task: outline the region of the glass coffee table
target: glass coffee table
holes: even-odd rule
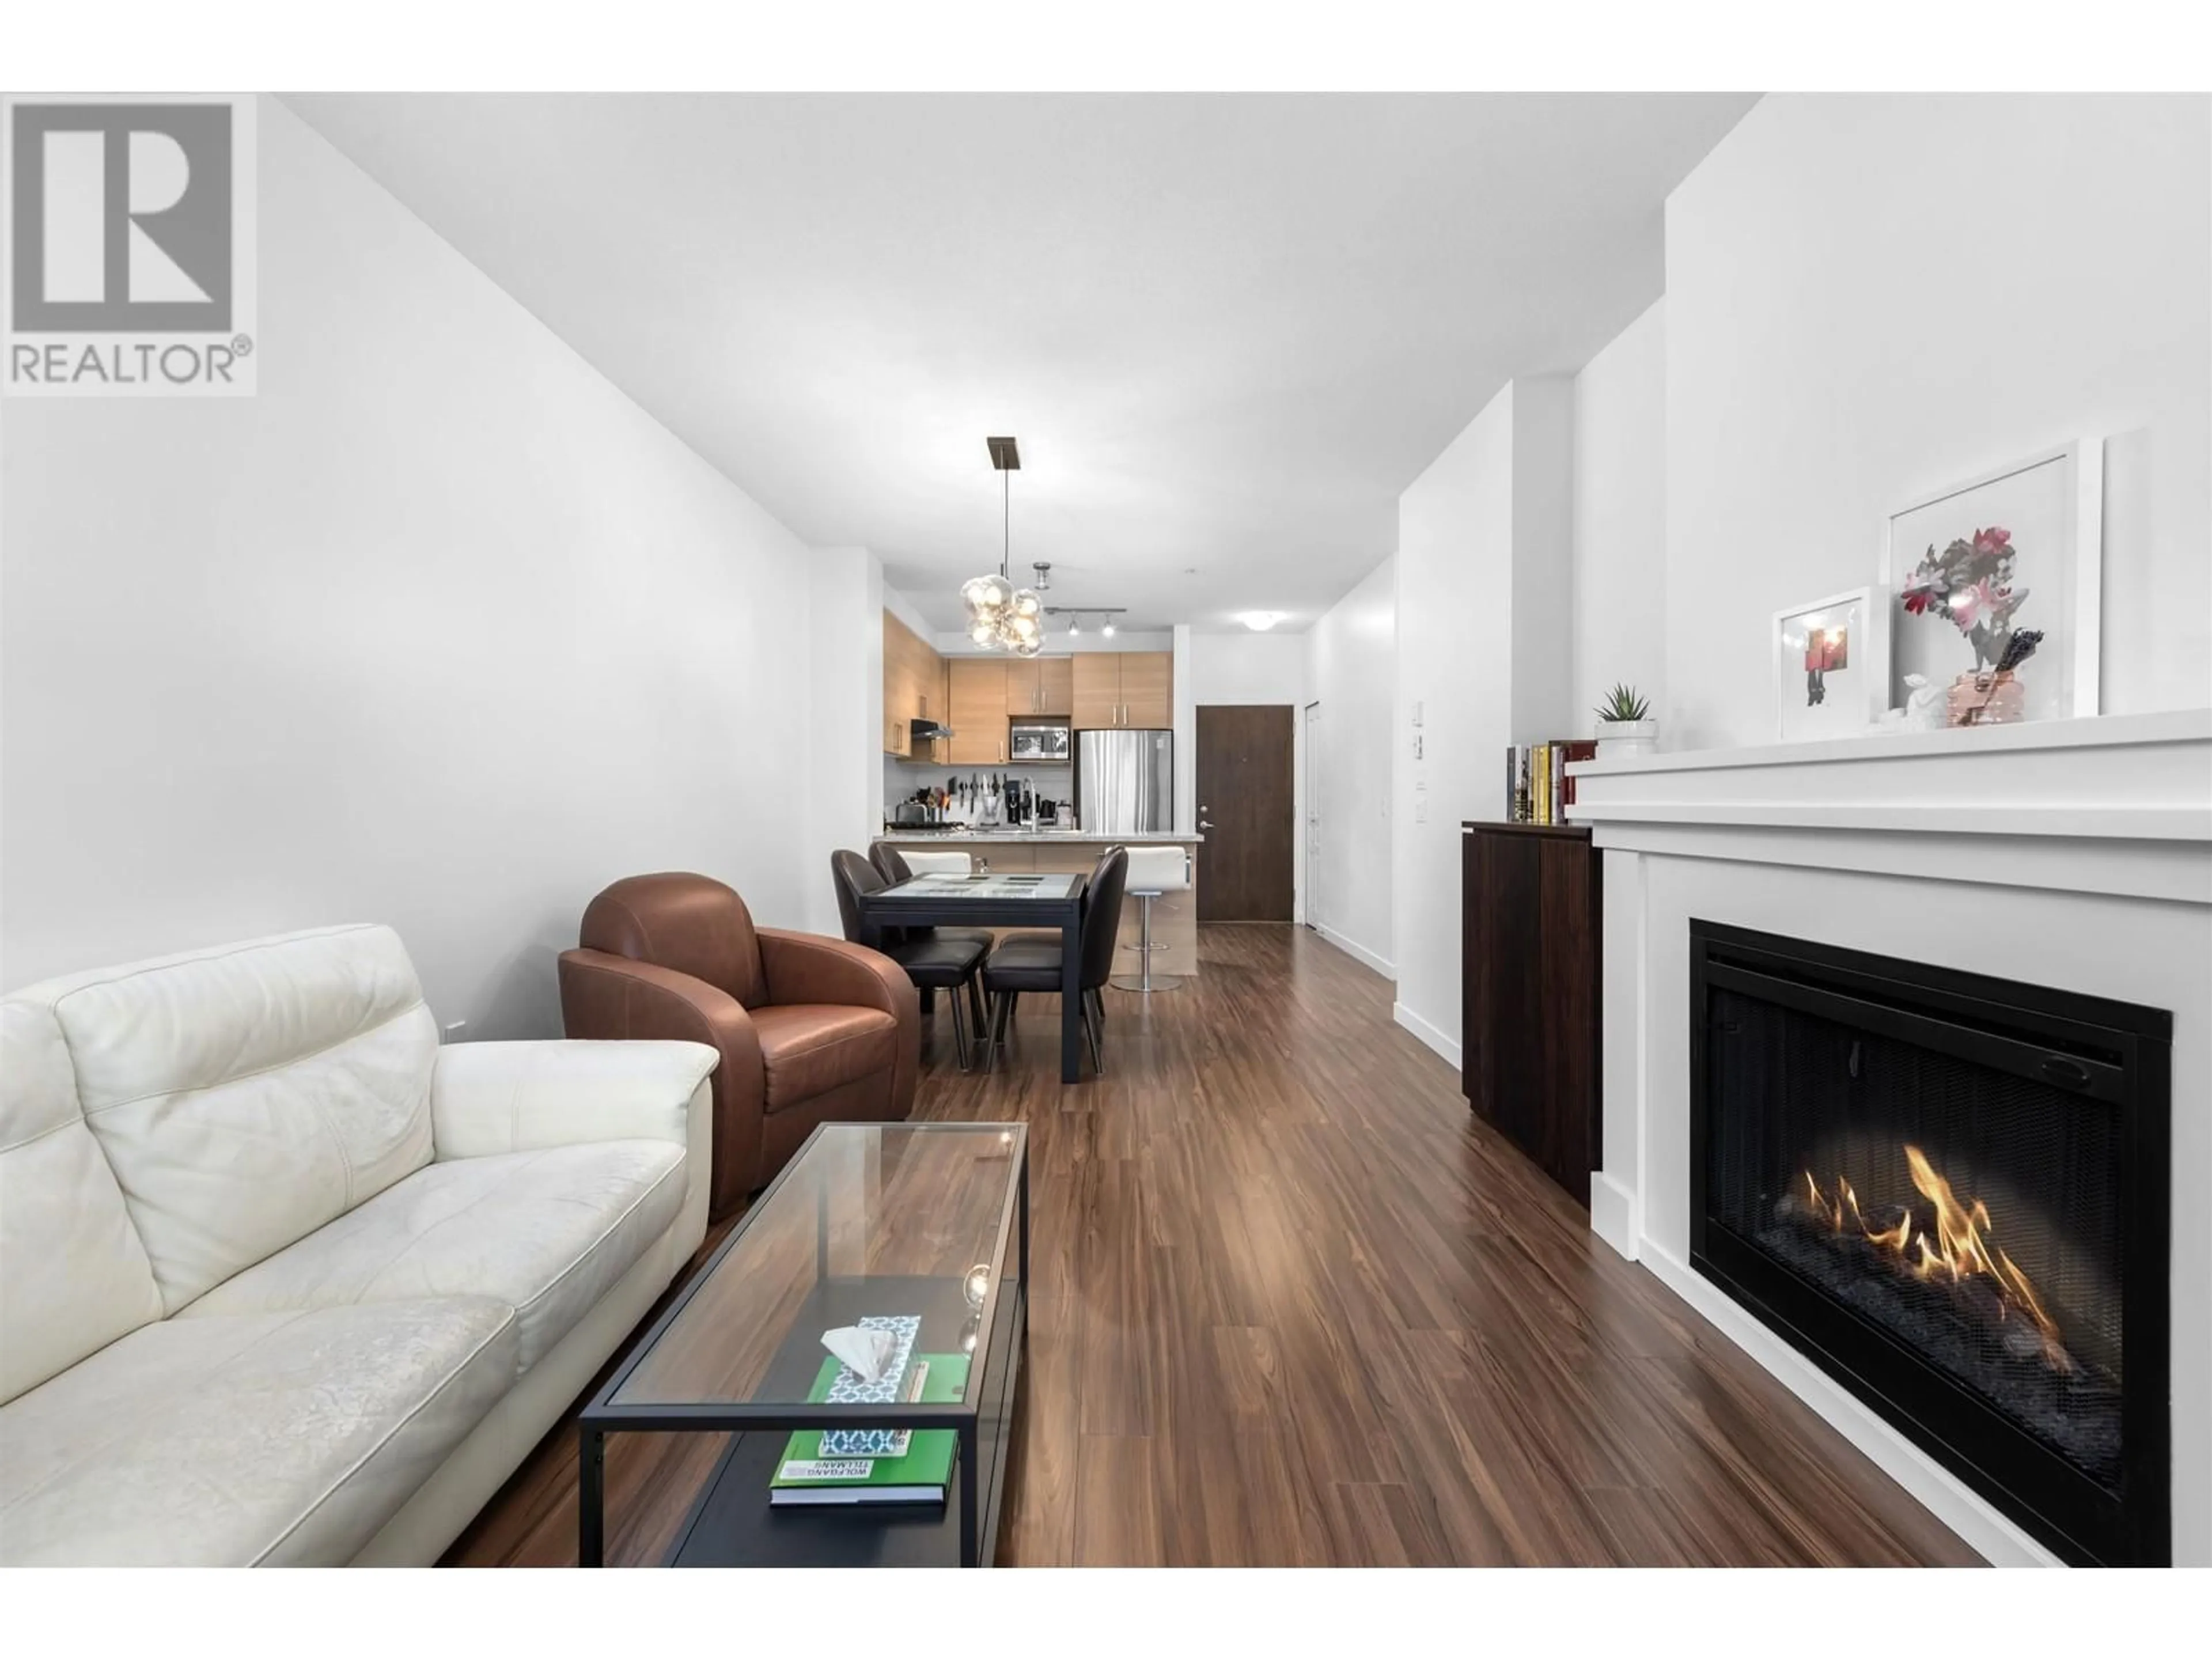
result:
[[[665,1559],[667,1565],[983,1565],[993,1556],[1026,1328],[1029,1254],[1026,1127],[1017,1123],[821,1125],[580,1415],[580,1561],[587,1567],[604,1564],[606,1437],[619,1431],[724,1432],[732,1437]],[[883,1331],[895,1353],[872,1384],[830,1354],[823,1334],[857,1328]],[[908,1455],[886,1466],[869,1493],[873,1459],[902,1444]]]

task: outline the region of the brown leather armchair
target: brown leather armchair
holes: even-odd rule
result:
[[[755,927],[742,898],[726,884],[702,875],[673,872],[624,878],[597,896],[584,912],[578,948],[561,954],[559,973],[564,1028],[571,1038],[678,1038],[709,1043],[722,1057],[712,1077],[714,1112],[710,1216],[723,1218],[774,1176],[819,1122],[902,1121],[912,1109],[921,1038],[918,994],[901,967],[873,950],[820,936]]]

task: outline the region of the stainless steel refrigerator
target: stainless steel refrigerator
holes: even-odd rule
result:
[[[1085,836],[1172,832],[1174,781],[1173,735],[1170,731],[1104,729],[1080,731],[1076,738],[1076,806],[1079,829]]]

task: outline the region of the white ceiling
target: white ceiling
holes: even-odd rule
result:
[[[999,559],[1001,497],[983,439],[1017,434],[1025,465],[1011,483],[1013,568],[1050,559],[1055,602],[1127,605],[1129,627],[1226,626],[1236,611],[1267,608],[1305,626],[1395,546],[1395,498],[1510,377],[1577,368],[1662,290],[1662,200],[1753,102],[1747,94],[1413,95],[288,95],[286,101],[641,404],[812,545],[867,545],[932,622],[957,625],[957,584]]]

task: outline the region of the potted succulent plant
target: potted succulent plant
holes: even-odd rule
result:
[[[1656,747],[1657,721],[1650,717],[1649,700],[1626,684],[1617,684],[1595,710],[1601,759],[1650,752]]]

